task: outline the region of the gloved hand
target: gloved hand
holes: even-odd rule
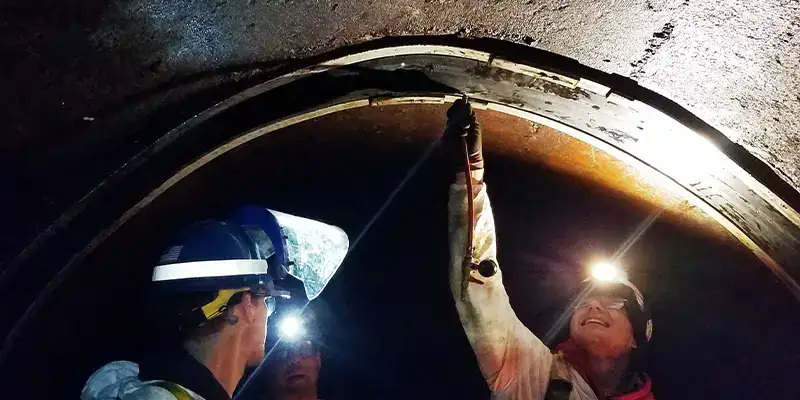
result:
[[[456,167],[462,172],[464,168],[464,146],[462,138],[466,138],[467,149],[469,157],[470,170],[484,169],[484,163],[482,153],[482,135],[480,127],[476,119],[475,114],[470,104],[461,99],[457,99],[447,111],[447,125],[445,131],[445,140],[453,155],[453,161]]]

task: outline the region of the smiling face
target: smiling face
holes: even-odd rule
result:
[[[599,357],[617,358],[627,354],[636,346],[632,326],[624,307],[625,301],[619,298],[601,295],[588,297],[577,307],[570,321],[570,336],[575,343],[593,355]]]

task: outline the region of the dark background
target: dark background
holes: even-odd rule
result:
[[[3,386],[29,393],[35,387],[35,398],[75,398],[91,372],[110,360],[140,358],[158,339],[146,300],[149,275],[165,239],[181,226],[201,218],[224,215],[237,205],[256,204],[333,223],[345,229],[353,240],[427,144],[376,136],[373,130],[345,132],[348,127],[303,125],[275,134],[229,154],[188,178],[127,224],[106,242],[58,289],[18,343],[8,362],[15,368],[2,376]],[[329,399],[374,398],[488,398],[488,393],[453,306],[447,279],[446,204],[451,172],[440,156],[425,165],[350,256],[319,300],[330,312],[322,318],[326,344],[321,398]],[[800,369],[800,321],[795,300],[751,254],[693,232],[662,218],[630,249],[621,262],[648,297],[655,318],[650,369],[657,398],[799,398],[800,390],[793,380]],[[610,255],[651,211],[591,184],[538,166],[488,153],[486,178],[498,226],[499,257],[511,300],[521,319],[538,335],[544,335],[585,276],[587,264],[594,258]]]

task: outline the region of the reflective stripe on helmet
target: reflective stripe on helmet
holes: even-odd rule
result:
[[[153,271],[152,280],[154,282],[196,278],[217,277],[268,274],[268,264],[266,260],[258,259],[236,259],[234,260],[222,260],[200,261],[170,264],[157,266]]]

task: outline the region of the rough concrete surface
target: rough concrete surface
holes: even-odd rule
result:
[[[488,36],[520,42],[568,56],[592,67],[635,78],[640,83],[685,105],[772,166],[796,188],[800,188],[800,2],[796,0],[602,0],[459,0],[140,0],[122,1],[90,0],[72,4],[47,0],[34,0],[24,3],[2,5],[2,45],[9,56],[2,67],[7,84],[0,95],[4,98],[2,151],[30,151],[60,135],[60,128],[78,121],[89,121],[97,110],[172,79],[220,67],[308,56],[344,45],[390,35],[458,34],[465,36]]]

